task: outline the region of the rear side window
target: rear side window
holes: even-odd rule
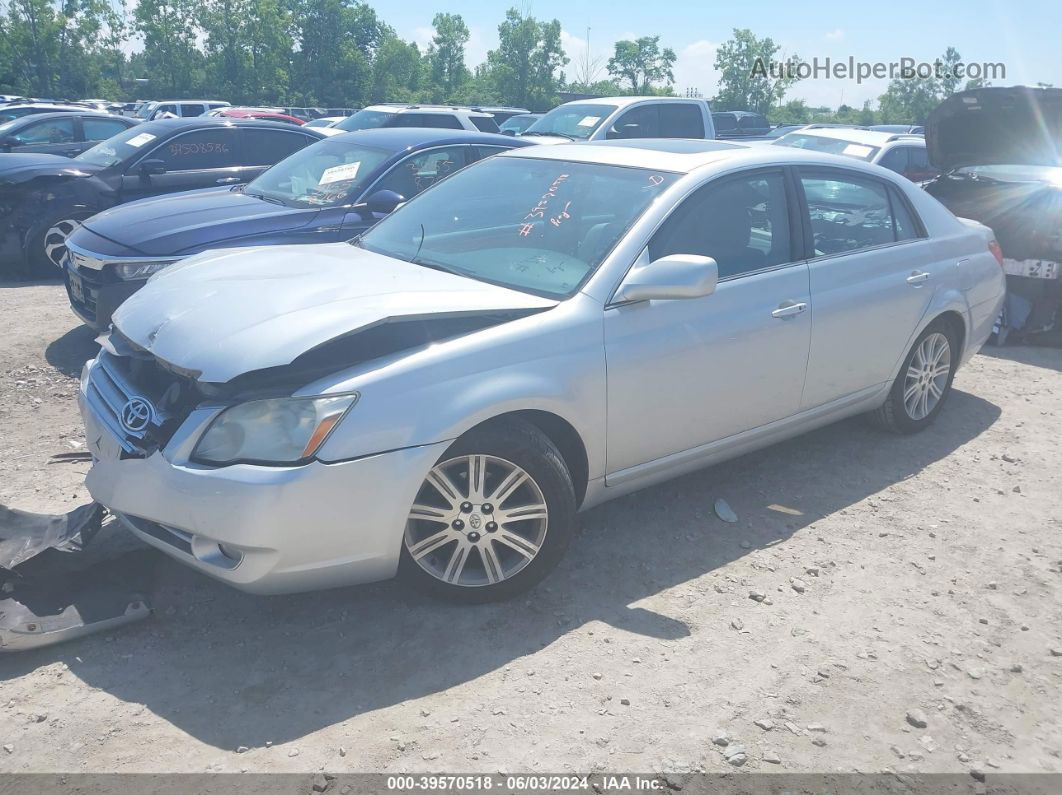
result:
[[[738,127],[743,130],[756,129],[765,129],[769,127],[767,120],[763,117],[758,115],[752,115],[750,116],[742,116],[738,121]]]
[[[673,254],[692,254],[711,257],[716,260],[720,279],[780,265],[793,261],[784,180],[781,171],[759,171],[748,175],[731,177],[706,185],[684,201],[666,221],[649,243],[650,260]]]
[[[236,162],[234,154],[235,142],[230,128],[219,127],[214,129],[199,130],[176,136],[152,151],[145,159],[158,159],[164,162],[168,171],[182,171],[226,168],[234,166]]]
[[[124,124],[111,119],[94,119],[82,117],[82,121],[84,136],[85,140],[94,141],[103,141],[127,129],[129,125]]]
[[[497,123],[493,118],[472,116],[470,119],[475,127],[481,131],[495,133],[499,132],[499,128]]]
[[[204,105],[196,104],[182,103],[180,106],[180,115],[183,117],[196,117],[202,115],[205,111]]]
[[[686,103],[671,103],[659,105],[659,131],[661,137],[672,138],[703,138],[705,133],[702,113],[697,106]]]
[[[922,238],[921,227],[913,215],[907,201],[903,198],[895,187],[889,186],[889,194],[892,207],[896,240],[902,241]]]
[[[716,130],[722,132],[735,130],[737,127],[736,119],[733,115],[726,113],[712,113],[713,121]]]
[[[234,165],[251,166],[273,165],[316,140],[301,133],[270,129],[239,128],[234,132],[237,142]]]
[[[893,242],[897,239],[889,195],[883,182],[854,175],[842,175],[832,172],[810,172],[802,170],[800,180],[806,197],[814,246],[814,257],[856,251]]]

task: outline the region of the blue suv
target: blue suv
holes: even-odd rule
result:
[[[246,185],[199,190],[133,202],[94,215],[67,237],[66,280],[70,302],[77,316],[96,329],[108,327],[113,311],[155,272],[184,257],[210,249],[266,245],[337,242],[355,237],[406,201],[454,171],[499,151],[531,145],[535,142],[496,134],[435,129],[391,128],[350,132],[326,138],[284,159]]]

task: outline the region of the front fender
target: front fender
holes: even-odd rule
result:
[[[330,463],[386,451],[453,440],[480,423],[510,412],[537,410],[559,416],[575,429],[586,447],[590,477],[600,476],[604,468],[605,408],[605,367],[599,304],[584,320],[565,317],[566,311],[560,308],[482,331],[465,338],[431,346],[408,357],[346,380],[335,380],[324,390],[317,384],[299,392],[358,390],[360,399],[320,449],[317,458]],[[556,311],[560,316],[545,319]]]

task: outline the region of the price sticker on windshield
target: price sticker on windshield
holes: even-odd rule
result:
[[[601,117],[599,116],[594,116],[586,116],[577,123],[577,126],[582,127],[592,127],[600,121]]]
[[[148,133],[141,133],[128,140],[127,145],[137,148],[155,139],[155,135]]]
[[[864,158],[868,156],[872,151],[872,147],[858,144],[849,144],[843,149],[843,154],[848,156]]]
[[[344,181],[349,181],[356,178],[360,165],[360,161],[327,168],[322,174],[318,184],[321,185]]]

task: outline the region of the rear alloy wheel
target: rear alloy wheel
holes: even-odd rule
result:
[[[870,415],[877,424],[887,429],[901,433],[914,433],[928,426],[937,416],[950,390],[958,360],[957,336],[952,324],[938,320],[929,326],[915,342],[882,407]]]
[[[510,423],[475,432],[455,443],[427,475],[408,514],[403,547],[402,573],[420,587],[455,600],[479,602],[510,596],[535,584],[559,559],[568,543],[574,514],[574,496],[568,471],[552,443],[534,428],[523,423]]]

